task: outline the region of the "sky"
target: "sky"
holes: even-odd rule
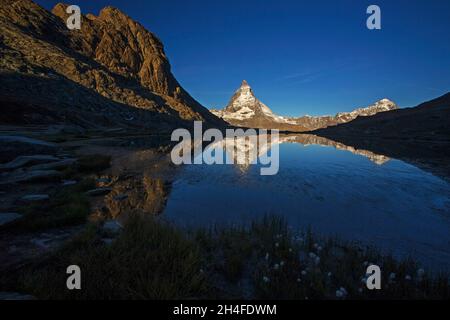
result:
[[[298,0],[240,0],[189,0],[135,0],[131,1],[109,0],[77,0],[67,3],[80,5],[83,14],[92,13],[96,14],[107,5],[115,6],[156,34],[163,42],[175,77],[192,96],[208,108],[224,108],[244,78],[248,81],[256,96],[278,114],[290,116],[333,114],[368,105],[383,98],[389,98],[402,107],[409,107],[437,97],[450,91],[450,0],[341,0],[337,1],[329,0],[306,1]],[[367,6],[377,4],[381,10],[381,30],[370,30],[366,28]],[[58,1],[43,0],[34,0],[50,10]]]

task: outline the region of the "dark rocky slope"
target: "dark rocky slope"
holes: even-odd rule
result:
[[[117,9],[110,7],[104,8],[97,17],[91,14],[82,17],[81,30],[70,30],[65,26],[66,5],[57,4],[51,13],[31,1],[1,0],[0,15],[0,77],[2,85],[0,89],[0,101],[2,108],[0,123],[39,124],[62,122],[89,127],[114,125],[143,127],[172,127],[182,125],[194,120],[202,120],[217,125],[224,124],[190,96],[181,86],[171,72],[169,63],[160,40],[152,33]]]

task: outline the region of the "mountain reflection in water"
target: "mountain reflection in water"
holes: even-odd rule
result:
[[[239,138],[232,151],[226,149],[226,141],[214,142],[206,148],[221,148],[228,157],[237,157],[232,165],[186,165],[176,166],[172,163],[170,155],[174,143],[147,146],[145,139],[127,142],[133,148],[126,148],[127,152],[115,159],[110,173],[103,177],[112,190],[103,204],[99,205],[98,215],[119,217],[125,213],[138,212],[149,214],[158,214],[176,224],[184,226],[205,226],[231,224],[245,224],[266,214],[275,214],[283,216],[292,228],[303,229],[310,227],[319,234],[337,236],[342,239],[368,244],[402,257],[413,256],[425,265],[441,270],[450,270],[450,187],[448,182],[404,162],[367,150],[358,149],[329,139],[307,134],[279,135],[279,173],[272,176],[260,176],[260,165],[256,159],[274,147],[273,143],[261,148],[247,139]]]
[[[248,152],[258,147],[243,138],[234,146],[240,153],[226,151],[224,140],[214,144],[209,148],[224,148],[228,156],[237,157],[234,165],[182,165],[173,180],[171,191],[163,215],[168,219],[182,225],[203,226],[246,223],[267,214],[283,215],[292,228],[310,228],[324,235],[336,235],[340,238],[372,245],[400,256],[414,256],[427,266],[450,269],[450,188],[448,182],[409,164],[368,150],[362,150],[325,138],[307,134],[279,135],[279,173],[273,176],[261,176],[255,156],[259,157],[270,150],[273,144],[265,148],[257,148],[259,152]]]

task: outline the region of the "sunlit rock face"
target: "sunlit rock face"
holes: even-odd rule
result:
[[[245,127],[275,129],[297,131],[310,131],[352,121],[358,117],[371,116],[381,112],[389,111],[398,109],[397,105],[389,99],[383,99],[365,108],[359,108],[349,112],[343,112],[339,113],[334,116],[326,116],[314,117],[310,116],[294,117],[285,117],[274,114],[270,108],[257,99],[248,83],[244,80],[239,88],[235,93],[226,107],[222,110],[211,110],[212,113],[233,125]]]
[[[65,4],[57,4],[51,12],[28,0],[3,0],[0,9],[0,26],[1,32],[0,61],[0,101],[5,107],[2,111],[6,120],[10,122],[42,123],[63,121],[67,124],[74,123],[88,127],[111,124],[126,126],[178,126],[185,121],[202,120],[219,125],[223,123],[191,97],[182,87],[174,77],[162,43],[155,35],[121,11],[112,7],[107,7],[101,10],[98,16],[89,14],[81,18],[81,30],[71,31],[65,26],[68,16]],[[19,112],[20,117],[14,115]]]

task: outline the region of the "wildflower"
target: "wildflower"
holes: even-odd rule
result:
[[[285,264],[284,260],[283,262],[282,260],[280,263],[280,266],[284,266]]]
[[[348,293],[347,292],[345,288],[341,287],[336,291],[336,297],[338,298],[342,298],[346,297]]]
[[[312,252],[311,253],[310,251],[309,256],[311,259],[315,259],[316,258],[316,254]]]
[[[276,249],[277,248],[279,247],[279,243],[277,241],[275,244]]]
[[[328,277],[331,277],[332,275],[331,271],[330,273],[329,271],[327,274]]]
[[[294,249],[290,248],[287,250],[291,253],[293,250]]]
[[[320,264],[320,257],[316,256],[315,260],[315,264],[317,265]]]
[[[405,278],[405,280],[409,281],[413,278],[409,275],[406,275]]]
[[[297,282],[300,283],[301,281],[301,279],[299,278],[297,278]]]
[[[302,270],[301,273],[304,277],[307,273],[307,271],[306,270]]]
[[[277,270],[281,267],[280,266],[279,264],[275,264],[274,267],[275,270]]]
[[[263,280],[265,283],[269,283],[270,281],[271,280],[267,277],[265,276],[264,275]]]
[[[344,293],[339,289],[337,290],[336,291],[336,297],[339,298],[343,298],[344,297]]]

